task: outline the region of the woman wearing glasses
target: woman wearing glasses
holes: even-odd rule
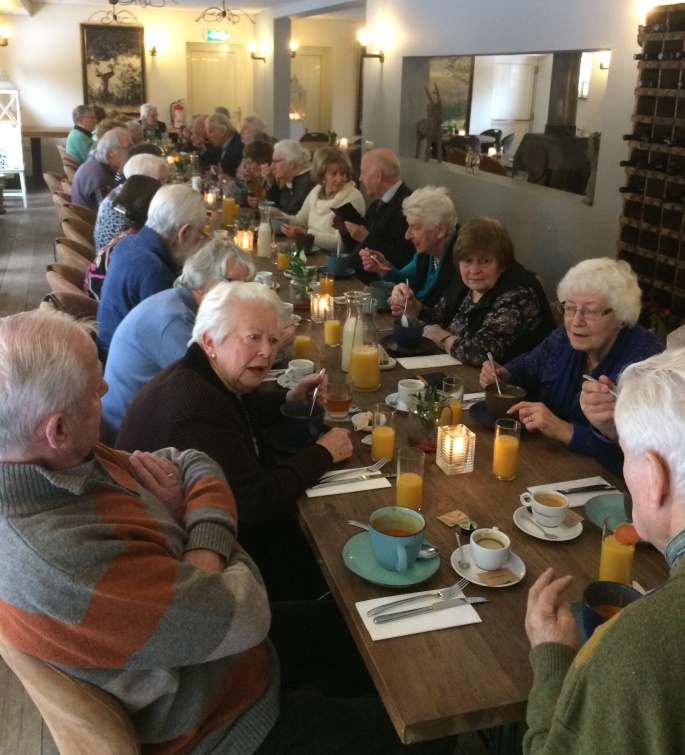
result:
[[[606,384],[616,382],[620,373],[627,365],[641,361],[663,350],[663,346],[656,336],[637,324],[641,306],[641,294],[636,275],[626,262],[605,258],[584,260],[569,270],[558,285],[559,307],[563,315],[563,324],[534,349],[496,368],[498,379],[525,388],[529,399],[513,406],[509,413],[519,412],[521,423],[531,432],[538,430],[548,436],[564,443],[572,450],[594,456],[612,471],[621,475],[622,455],[616,441],[594,432],[581,407],[580,401],[583,376],[587,375]],[[495,381],[495,373],[487,362],[483,365],[480,381],[483,388]]]

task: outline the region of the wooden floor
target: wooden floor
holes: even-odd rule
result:
[[[48,290],[45,274],[46,265],[53,262],[53,239],[59,235],[57,212],[47,189],[29,191],[28,209],[24,210],[20,198],[5,199],[6,214],[0,215],[0,316],[36,308]],[[14,675],[0,658],[0,755],[57,755],[57,749],[37,710]],[[519,751],[518,744],[512,746],[500,740],[497,732],[489,747],[485,747],[481,738],[476,733],[461,735],[454,755],[487,755],[488,751],[504,753]],[[315,745],[311,755],[317,755]]]

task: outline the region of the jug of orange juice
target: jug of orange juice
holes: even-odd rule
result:
[[[358,302],[358,318],[355,325],[354,338],[348,343],[349,349],[349,359],[348,374],[354,377],[355,390],[368,391],[376,391],[380,386],[380,355],[378,347],[378,338],[375,317],[377,302],[368,294],[363,294]],[[343,368],[345,356],[345,331],[343,331]]]

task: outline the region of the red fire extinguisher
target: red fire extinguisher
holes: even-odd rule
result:
[[[179,129],[183,126],[184,120],[184,99],[179,99],[179,100],[172,102],[170,109],[171,120],[173,128]]]

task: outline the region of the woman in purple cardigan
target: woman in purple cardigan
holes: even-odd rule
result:
[[[519,412],[521,422],[529,432],[539,431],[566,444],[572,450],[590,455],[616,474],[622,474],[623,455],[615,438],[606,437],[594,429],[582,411],[580,399],[584,374],[615,384],[620,373],[627,365],[641,361],[663,350],[663,346],[656,336],[638,324],[641,294],[636,275],[626,262],[605,258],[584,260],[569,270],[557,287],[559,306],[564,318],[563,323],[535,348],[496,368],[498,380],[526,388],[526,399],[512,407],[510,413]],[[483,366],[480,381],[483,388],[495,381],[495,373],[487,361]]]

